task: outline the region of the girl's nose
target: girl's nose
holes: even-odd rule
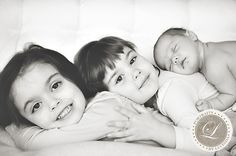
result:
[[[54,110],[61,102],[61,100],[57,98],[49,96],[48,96],[46,97],[45,98],[46,102],[51,110]]]
[[[175,64],[179,64],[179,60],[178,56],[176,56],[172,58],[172,63]]]
[[[51,110],[53,110],[60,104],[60,100],[56,100],[56,101],[52,103],[51,108]]]

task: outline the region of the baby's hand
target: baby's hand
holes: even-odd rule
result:
[[[215,154],[215,156],[232,156],[229,151],[228,151],[224,149],[223,150],[217,151]]]
[[[131,141],[146,140],[152,140],[153,136],[154,135],[158,134],[158,128],[161,122],[162,121],[157,120],[153,113],[153,111],[148,110],[144,107],[141,106],[137,104],[132,105],[136,112],[123,107],[119,107],[117,110],[119,113],[129,118],[127,119],[129,120],[115,121],[110,121],[107,126],[118,128],[118,131],[113,132],[107,135],[108,138],[116,138],[115,142],[116,141],[127,142]]]
[[[232,156],[236,156],[236,145],[233,147],[232,148],[230,152]]]
[[[209,101],[201,99],[202,100],[198,100],[195,105],[196,105],[197,110],[199,111],[203,111],[209,109],[213,108],[212,107]]]
[[[234,103],[232,107],[232,109],[235,113],[236,111],[236,103]]]

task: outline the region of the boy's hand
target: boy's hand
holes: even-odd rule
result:
[[[212,107],[210,102],[206,100],[200,99],[202,100],[198,100],[195,105],[198,111],[201,111],[199,112],[209,109],[213,108]]]
[[[155,116],[153,112],[153,111],[148,110],[144,107],[137,104],[132,105],[136,112],[123,107],[119,107],[117,110],[119,113],[127,117],[128,117],[129,120],[124,121],[110,121],[107,126],[119,128],[118,129],[118,131],[113,132],[107,135],[108,138],[118,138],[114,141],[129,142],[129,141],[148,140],[152,140],[153,136],[158,134],[158,128],[161,123]]]
[[[158,110],[154,110],[154,108],[146,107],[145,106],[146,110],[147,110],[151,113],[152,113],[154,117],[158,119],[160,121],[167,124],[172,125],[173,125],[173,122],[167,117],[161,114]]]
[[[161,114],[157,111],[154,111],[153,114],[154,117],[160,121],[167,124],[172,125],[173,125],[173,122],[167,117]]]

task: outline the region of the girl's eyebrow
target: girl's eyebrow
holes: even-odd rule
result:
[[[46,82],[45,81],[45,85],[49,84],[52,78],[58,75],[59,75],[58,71],[57,73],[55,73],[49,76]],[[33,100],[29,99],[31,100],[27,100],[24,105],[24,110],[26,113],[26,109],[28,106]]]
[[[57,73],[55,73],[48,77],[47,81],[46,82],[47,85],[51,80],[52,78],[58,75],[59,75],[58,71]]]

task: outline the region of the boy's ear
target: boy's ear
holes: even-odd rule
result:
[[[197,41],[198,39],[197,35],[193,32],[188,30],[187,29],[185,35],[187,36],[194,41]]]

